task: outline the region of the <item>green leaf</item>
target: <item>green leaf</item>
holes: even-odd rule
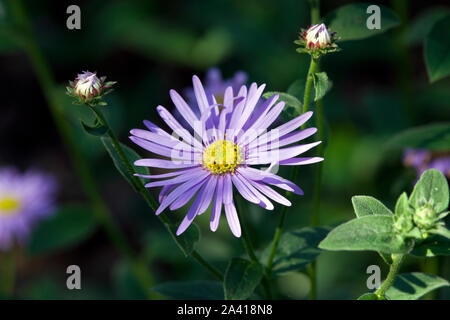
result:
[[[411,44],[418,44],[422,42],[426,37],[429,33],[436,22],[440,20],[450,13],[450,10],[446,7],[431,7],[433,8],[426,9],[416,18],[412,21],[409,31],[405,35],[405,40]]]
[[[446,17],[436,22],[426,38],[424,48],[426,65],[430,82],[432,83],[449,75],[450,73],[450,34],[446,31],[450,30],[450,15],[447,15]]]
[[[396,300],[416,300],[428,293],[434,290],[445,286],[449,286],[448,281],[434,275],[422,273],[414,272],[416,273],[401,274],[397,275],[392,286],[386,291],[386,295],[389,299]]]
[[[122,175],[133,187],[137,191],[139,190],[139,186],[136,183],[132,174],[130,174],[126,167],[123,163],[112,142],[110,138],[106,137],[102,137],[101,140],[105,147],[108,153],[112,159],[114,164],[117,169]],[[140,157],[135,151],[128,147],[120,143],[123,151],[128,161],[133,167],[134,173],[144,174],[148,174],[148,169],[145,167],[135,166],[133,165],[135,161],[140,159]]]
[[[302,103],[294,96],[287,93],[274,91],[269,91],[271,92],[267,92],[262,96],[266,99],[267,99],[274,95],[279,95],[279,97],[278,101],[283,101],[287,107],[292,107],[296,110],[296,115],[300,115],[302,112]]]
[[[409,200],[411,206],[417,209],[430,204],[437,214],[447,209],[449,204],[449,189],[447,180],[441,172],[435,169],[429,169],[424,172],[419,180],[416,184]]]
[[[169,231],[172,237],[175,241],[178,246],[186,257],[190,255],[195,248],[196,243],[200,240],[200,231],[197,225],[194,223],[184,232],[180,235],[176,237],[176,232],[181,221],[181,220],[174,218],[170,216],[166,215],[163,221],[166,227]]]
[[[413,212],[409,205],[408,198],[406,192],[403,192],[398,199],[395,206],[395,214],[396,216],[407,215],[411,214]]]
[[[87,133],[92,135],[95,136],[103,136],[107,133],[108,129],[108,128],[102,125],[96,121],[93,126],[90,126],[85,123],[81,120],[80,121],[83,128]]]
[[[96,228],[97,224],[95,217],[89,209],[82,206],[75,206],[71,206],[61,207],[56,214],[41,222],[33,231],[27,246],[27,250],[30,255],[48,254],[75,246],[90,237]]]
[[[373,293],[366,293],[362,295],[356,300],[386,300]]]
[[[152,288],[152,290],[170,299],[181,300],[223,300],[224,298],[223,288],[222,284],[216,281],[191,281],[187,282],[169,282],[158,285]]]
[[[435,229],[429,230],[429,234],[430,233],[434,234],[439,235],[448,239],[450,239],[450,230],[449,230],[445,227],[441,225],[440,225]]]
[[[244,300],[250,297],[262,279],[264,271],[262,265],[256,262],[251,262],[241,258],[233,258],[230,262],[226,271],[224,281],[224,292],[226,300]]]
[[[327,92],[331,89],[332,85],[331,81],[329,81],[327,74],[324,72],[318,72],[320,73],[315,73],[314,72],[313,77],[315,92],[315,97],[314,101],[316,101],[323,98]]]
[[[398,148],[402,149],[407,148],[414,148],[438,151],[447,151],[450,144],[450,123],[442,123],[440,124],[436,124],[417,127],[401,132],[389,140],[386,144],[386,148]]]
[[[356,40],[367,38],[384,32],[400,24],[400,21],[396,14],[390,9],[379,5],[381,13],[381,29],[369,29],[366,24],[367,19],[372,15],[365,12],[370,4],[364,3],[354,3],[343,6],[328,14],[324,19],[331,31],[336,32],[341,41]]]
[[[325,239],[319,244],[319,248],[336,251],[345,250],[353,251],[366,250],[380,251],[386,253],[404,253],[408,251],[410,246],[399,236],[395,232],[393,228],[394,221],[392,216],[378,215],[373,215],[369,216],[364,216],[360,218],[354,219],[337,227],[331,231]]]
[[[373,197],[369,196],[352,196],[352,202],[355,213],[358,218],[361,217],[371,215],[393,215],[393,213],[382,203],[378,200]]]
[[[329,227],[306,227],[299,229],[284,233],[281,236],[273,262],[272,267],[272,273],[279,274],[299,269],[315,260],[322,251],[318,247],[319,243],[326,237],[330,229]],[[272,245],[270,244],[263,252],[261,256],[261,260],[263,264],[266,264],[271,250]]]
[[[437,235],[433,235],[421,241],[416,242],[414,249],[409,253],[415,256],[422,257],[432,257],[442,255],[450,255],[450,239]]]

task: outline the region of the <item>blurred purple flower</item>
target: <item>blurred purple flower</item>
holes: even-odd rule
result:
[[[450,153],[430,152],[432,151],[421,149],[409,149],[409,148],[404,151],[403,158],[403,162],[405,166],[415,168],[417,172],[417,177],[420,177],[424,171],[433,168],[440,171],[450,179]]]
[[[204,88],[208,102],[210,105],[214,103],[222,104],[223,102],[225,91],[227,87],[231,86],[234,92],[238,92],[241,87],[247,83],[248,77],[246,73],[242,71],[237,71],[232,78],[227,79],[223,79],[220,69],[216,68],[212,68],[207,71],[206,76],[204,81],[205,83]],[[190,106],[194,106],[198,108],[197,101],[194,90],[192,87],[184,90],[184,94]],[[195,112],[196,108],[194,111],[198,116],[200,113]]]
[[[32,230],[34,225],[42,219],[53,212],[55,204],[56,182],[52,176],[38,171],[29,171],[21,173],[12,168],[4,168],[0,170],[0,250],[6,250],[12,247],[15,241],[22,243],[26,240]]]
[[[181,208],[194,198],[193,202],[177,231],[177,235],[183,233],[189,226],[197,215],[204,213],[212,203],[210,227],[213,232],[217,230],[223,206],[230,230],[238,238],[241,234],[241,228],[233,198],[233,184],[245,200],[259,205],[268,210],[275,208],[269,199],[290,207],[291,202],[273,189],[269,185],[301,195],[303,191],[293,183],[269,171],[275,165],[304,165],[322,161],[320,157],[295,158],[297,156],[318,145],[321,141],[312,143],[281,148],[298,142],[314,134],[317,130],[313,128],[295,131],[311,117],[312,112],[307,112],[272,130],[267,131],[283,110],[284,102],[275,103],[279,98],[277,94],[263,102],[259,101],[266,85],[257,86],[254,82],[249,88],[242,86],[237,93],[231,85],[225,89],[222,107],[211,103],[198,77],[194,75],[193,80],[194,94],[202,117],[198,118],[191,108],[174,89],[169,92],[175,106],[188,125],[184,128],[168,110],[161,106],[156,107],[161,119],[175,132],[170,134],[149,121],[143,121],[149,130],[132,129],[130,139],[139,146],[163,158],[150,158],[136,161],[134,165],[176,170],[168,173],[138,176],[150,179],[169,178],[145,184],[147,188],[154,187],[162,187],[159,197],[160,205],[156,212],[157,216],[167,208],[174,210]],[[270,165],[268,170],[259,169],[264,165]]]

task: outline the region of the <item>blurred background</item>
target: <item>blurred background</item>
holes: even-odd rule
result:
[[[91,1],[22,1],[27,18],[21,17],[29,27],[37,45],[24,50],[22,41],[8,25],[15,17],[8,6],[0,0],[0,109],[0,166],[15,166],[21,169],[36,168],[54,174],[59,182],[58,202],[62,210],[84,212],[83,219],[62,222],[60,231],[42,240],[37,234],[21,251],[16,277],[15,297],[37,299],[146,298],[145,294],[136,284],[127,261],[122,258],[92,217],[85,193],[53,119],[50,104],[61,111],[92,172],[109,210],[150,269],[155,286],[166,282],[213,279],[192,259],[185,257],[141,198],[117,172],[99,140],[83,132],[79,119],[91,121],[91,113],[82,106],[72,105],[64,87],[82,70],[97,71],[98,75],[118,82],[114,92],[106,98],[109,105],[104,111],[120,140],[144,157],[150,155],[129,141],[128,133],[131,128],[143,128],[142,120],[147,119],[162,126],[154,108],[160,104],[172,110],[169,89],[181,92],[190,86],[193,73],[203,79],[208,69],[218,67],[225,78],[231,78],[237,70],[246,72],[250,82],[267,83],[267,91],[286,91],[296,80],[305,78],[310,56],[296,53],[294,43],[300,30],[310,25],[308,1],[297,0],[161,1]],[[428,27],[423,16],[444,14],[449,10],[448,1],[395,1],[376,1],[393,9],[403,21],[400,26],[368,39],[341,43],[342,51],[322,58],[322,68],[333,82],[332,90],[325,96],[326,140],[320,225],[338,224],[354,217],[350,199],[353,194],[372,195],[392,208],[401,191],[410,192],[417,177],[414,168],[404,167],[401,149],[385,149],[385,142],[406,128],[450,119],[450,78],[429,84],[423,54],[423,42]],[[376,252],[324,252],[318,260],[318,297],[322,299],[353,299],[366,291],[366,268],[374,263],[380,265],[385,276],[386,269]],[[196,219],[202,234],[197,250],[223,271],[230,257],[244,254],[241,241],[233,237],[224,219],[216,233],[209,231],[209,213]],[[304,197],[296,197],[294,206],[289,209],[287,226],[291,229],[308,225],[311,219],[314,165],[300,168],[297,183],[305,192]],[[246,213],[255,247],[261,250],[268,244],[278,223],[280,206],[270,213],[250,204]],[[308,276],[301,270],[278,277],[278,293],[281,298],[307,299],[309,287]],[[441,257],[439,271],[434,257],[430,262],[412,258],[406,261],[402,271],[430,270],[449,280],[449,257]],[[82,290],[69,291],[66,287],[66,266],[78,264],[82,271]],[[81,30],[68,30],[66,9],[71,3],[81,7]],[[321,16],[352,1],[321,1]],[[69,233],[73,235],[62,245],[52,245],[55,237],[66,237]],[[450,289],[442,289],[433,297],[450,298]],[[165,214],[184,216],[182,210]],[[40,58],[30,60],[27,50]],[[42,62],[51,73],[43,72]],[[287,176],[288,172],[282,169],[281,176]]]

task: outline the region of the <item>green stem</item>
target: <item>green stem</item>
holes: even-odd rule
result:
[[[20,0],[11,1],[12,12],[18,26],[22,33],[22,43],[31,63],[48,104],[49,110],[76,172],[80,180],[81,185],[91,205],[94,214],[102,227],[111,241],[117,249],[122,254],[133,264],[135,264],[135,270],[142,270],[140,262],[134,261],[135,253],[123,234],[115,223],[101,197],[90,169],[82,153],[77,144],[77,140],[70,128],[62,107],[64,103],[56,93],[56,85],[51,74],[50,68],[33,37],[30,25],[24,9]],[[153,281],[149,273],[140,272],[136,275],[144,290],[148,293],[148,288],[152,286]]]
[[[313,227],[318,225],[319,221],[319,215],[322,180],[322,163],[318,163],[315,176],[315,182],[313,198],[313,211],[311,224]],[[314,78],[314,73],[319,72],[320,67],[319,64],[319,60],[312,57],[305,87],[304,106],[304,113],[308,110],[310,98],[310,91]],[[317,261],[313,261],[309,267],[310,287],[310,291],[309,295],[311,301],[317,299]],[[318,134],[318,139],[322,142],[324,137],[323,132],[323,104],[321,99],[316,101],[316,114]],[[320,17],[319,0],[310,0],[311,12],[311,21],[313,25],[320,23]],[[319,157],[323,157],[323,144],[318,145],[317,154]]]
[[[122,162],[138,188],[138,192],[143,196],[150,208],[154,211],[156,211],[158,207],[158,204],[149,193],[142,182],[138,177],[134,176],[135,172],[131,164],[125,155],[122,147],[110,126],[100,110],[96,107],[89,106],[95,115],[97,119],[101,125],[107,128],[107,133],[112,142],[113,146],[120,158]],[[201,265],[211,272],[215,277],[221,281],[223,281],[223,277],[221,273],[211,265],[197,252],[193,251],[190,255]],[[165,225],[169,225],[169,220],[164,216],[157,216]],[[173,232],[170,229],[169,232]]]
[[[384,296],[386,292],[393,283],[396,276],[398,272],[405,255],[403,254],[393,254],[392,257],[393,262],[390,266],[390,269],[386,279],[380,287],[375,293],[379,298],[384,298]]]
[[[310,65],[308,71],[305,87],[303,103],[303,113],[307,112],[309,109],[310,96],[313,83],[314,79],[314,75],[317,71],[316,70],[318,66],[318,60],[311,57]]]
[[[223,282],[224,278],[222,274],[222,273],[212,266],[201,256],[195,251],[194,250],[191,254],[192,257],[200,264],[213,274],[216,278],[222,282]]]
[[[245,222],[240,212],[241,212],[240,207],[239,209],[238,203],[239,199],[235,196],[235,200],[237,208],[238,219],[239,219],[241,225],[242,235],[242,239],[244,247],[250,260],[255,263],[260,264],[259,260],[254,252],[249,235],[245,226]],[[270,279],[268,274],[265,269],[262,283],[267,300],[272,298],[272,292]]]
[[[266,272],[268,276],[270,276],[274,259],[281,235],[284,225],[288,206],[283,206],[281,214],[279,223],[275,231],[274,237],[272,243],[271,249],[268,260],[266,266]],[[308,112],[310,99],[311,91],[314,79],[314,75],[317,71],[318,65],[318,60],[311,58],[305,85],[304,95],[303,102],[303,108],[302,113]],[[319,2],[316,0],[310,0],[311,8],[311,19],[313,25],[319,22]],[[296,177],[298,169],[296,166],[291,169],[291,181],[294,181]],[[292,193],[287,192],[286,198],[290,199]],[[301,126],[304,130],[305,125]]]

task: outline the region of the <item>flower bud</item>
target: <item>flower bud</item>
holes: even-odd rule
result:
[[[428,207],[423,207],[418,209],[417,209],[413,217],[415,223],[419,228],[428,229],[432,228],[435,224],[436,220],[436,216],[435,212],[432,208]]]
[[[108,94],[112,90],[104,90],[112,87],[115,82],[105,82],[106,77],[98,78],[96,73],[94,73],[87,71],[85,71],[80,74],[78,74],[74,82],[69,82],[71,87],[67,87],[67,92],[70,96],[78,98],[78,103],[93,105],[104,105],[107,103],[100,101],[104,95]]]
[[[304,37],[306,42],[306,46],[309,48],[323,48],[328,46],[331,45],[331,37],[328,31],[326,26],[322,23],[321,25],[317,24],[311,27],[307,30],[305,32]]]
[[[319,58],[321,55],[332,52],[338,51],[340,50],[335,43],[337,39],[336,36],[336,32],[330,32],[324,23],[320,24],[317,24],[310,27],[306,30],[302,30],[300,34],[300,39],[294,42],[302,46],[302,47],[297,49],[297,51],[303,53],[307,53],[311,55],[315,58]]]
[[[85,100],[89,100],[99,95],[103,89],[102,82],[97,76],[96,73],[88,72],[90,71],[85,71],[77,76],[74,83],[74,90],[77,95],[81,98]]]

